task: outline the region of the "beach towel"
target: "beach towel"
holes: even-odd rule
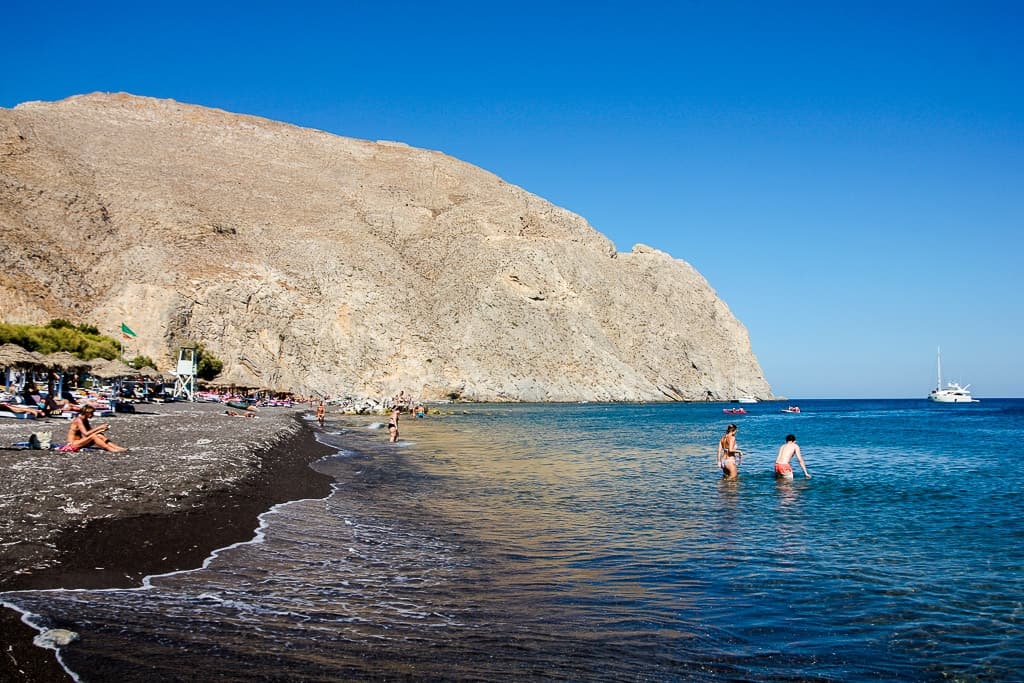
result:
[[[0,447],[0,449],[9,450],[54,450],[62,452],[95,451],[101,452],[105,450],[95,447],[76,448],[70,444],[51,443],[46,447],[38,446],[33,446],[31,436],[29,441],[24,441],[11,443],[9,447]]]

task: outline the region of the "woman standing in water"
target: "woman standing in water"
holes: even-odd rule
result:
[[[394,443],[398,441],[399,435],[398,422],[400,411],[398,405],[395,405],[391,413],[387,427],[389,434],[389,442]]]
[[[735,435],[738,429],[737,425],[729,424],[724,435],[719,441],[717,458],[719,467],[723,472],[723,477],[727,479],[735,479],[738,475],[738,465],[742,458],[742,451],[737,447]]]

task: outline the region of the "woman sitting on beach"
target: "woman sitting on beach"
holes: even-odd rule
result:
[[[95,409],[90,405],[85,405],[80,410],[78,415],[74,419],[69,427],[66,443],[58,449],[61,451],[72,452],[88,447],[96,447],[111,452],[121,452],[129,450],[108,440],[104,433],[109,430],[109,425],[104,423],[92,429],[88,419],[93,416]]]

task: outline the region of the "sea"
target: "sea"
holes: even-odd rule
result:
[[[1024,399],[986,399],[974,404],[934,404],[923,400],[803,400],[797,415],[772,402],[746,405],[747,415],[726,415],[722,403],[448,405],[422,419],[402,417],[400,442],[390,445],[381,424],[330,418],[319,438],[337,451],[314,465],[336,480],[331,496],[282,504],[262,515],[252,540],[213,552],[202,568],[148,578],[138,589],[27,591],[0,595],[39,629],[67,629],[78,637],[55,654],[77,681],[1020,681],[1024,675]],[[745,453],[737,480],[725,482],[715,464],[716,443],[730,422],[738,425],[737,442]],[[774,456],[788,433],[796,436],[811,476],[779,481],[773,475]]]

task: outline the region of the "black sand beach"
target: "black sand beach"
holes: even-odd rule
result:
[[[131,449],[122,455],[93,451],[73,453],[5,448],[15,442],[26,441],[32,432],[50,431],[54,442],[63,442],[69,421],[0,419],[0,592],[25,589],[125,587],[139,585],[145,575],[198,567],[213,549],[250,539],[258,523],[257,516],[279,502],[327,495],[331,481],[308,465],[333,450],[316,442],[311,427],[298,408],[263,408],[256,418],[230,417],[219,404],[137,405],[137,413],[93,419],[93,424],[111,423],[111,439]],[[32,645],[36,631],[20,622],[20,613],[0,608],[0,681],[69,681],[51,652]]]

